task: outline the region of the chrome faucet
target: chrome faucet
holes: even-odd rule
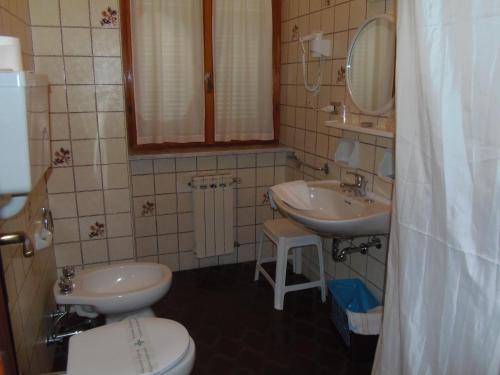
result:
[[[340,187],[347,191],[351,191],[355,196],[362,196],[360,197],[366,196],[366,189],[367,181],[366,181],[364,176],[359,174],[355,172],[347,171],[346,174],[354,176],[355,182],[354,180],[354,184],[344,183],[340,183]]]
[[[61,275],[60,281],[59,279],[58,285],[60,289],[60,293],[66,295],[71,294],[73,290],[73,283],[72,279],[62,276]]]
[[[71,266],[65,266],[62,270],[62,276],[60,277],[58,285],[60,289],[60,293],[63,294],[68,295],[66,294],[71,294],[73,290],[73,279],[75,275],[75,268]]]
[[[62,269],[62,273],[65,278],[72,279],[74,278],[76,272],[74,266],[64,266]]]

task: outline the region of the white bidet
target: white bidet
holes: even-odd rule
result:
[[[54,294],[57,305],[70,305],[78,315],[93,318],[103,313],[106,317],[106,324],[133,317],[153,317],[154,314],[150,306],[162,298],[170,288],[172,280],[172,271],[164,265],[155,263],[142,263],[138,262],[100,267],[83,270],[77,273],[72,280],[71,290],[67,293],[62,293],[58,282],[54,287]]]

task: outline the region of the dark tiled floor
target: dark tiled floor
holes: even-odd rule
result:
[[[285,297],[285,311],[276,311],[273,307],[273,292],[271,286],[262,278],[257,282],[253,282],[254,262],[174,273],[173,285],[165,298],[155,305],[154,309],[158,316],[175,320],[183,324],[188,330],[195,341],[197,350],[194,374],[334,374],[369,374],[371,370],[371,363],[360,364],[350,361],[344,348],[340,337],[335,331],[329,317],[328,304],[321,304],[319,290],[309,290],[288,293]],[[290,273],[287,283],[300,281],[304,278]]]
[[[189,331],[196,344],[196,360],[193,374],[254,374],[357,375],[370,374],[372,363],[357,363],[350,360],[340,338],[330,321],[328,303],[321,304],[319,290],[307,290],[288,293],[285,297],[285,310],[280,312],[273,309],[273,288],[262,278],[257,282],[253,281],[254,263],[244,263],[174,273],[172,288],[163,299],[153,307],[157,316],[175,320],[183,324]],[[54,366],[54,371],[66,370],[67,342],[57,348]],[[287,284],[305,280],[302,276],[288,272]],[[268,273],[274,276],[271,263]]]

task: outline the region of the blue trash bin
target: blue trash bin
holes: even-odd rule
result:
[[[362,335],[352,332],[349,328],[349,324],[346,311],[348,310],[353,312],[364,313],[380,305],[379,301],[372,294],[361,280],[355,278],[353,279],[341,279],[328,281],[328,287],[331,297],[331,319],[342,338],[352,359],[358,361],[368,361],[373,360],[379,335]]]

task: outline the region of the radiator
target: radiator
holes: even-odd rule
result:
[[[195,252],[198,258],[202,258],[231,253],[234,251],[233,224],[233,207],[234,203],[233,192],[234,179],[232,175],[213,175],[205,176],[193,177],[190,184],[193,190],[194,232],[195,230]]]

